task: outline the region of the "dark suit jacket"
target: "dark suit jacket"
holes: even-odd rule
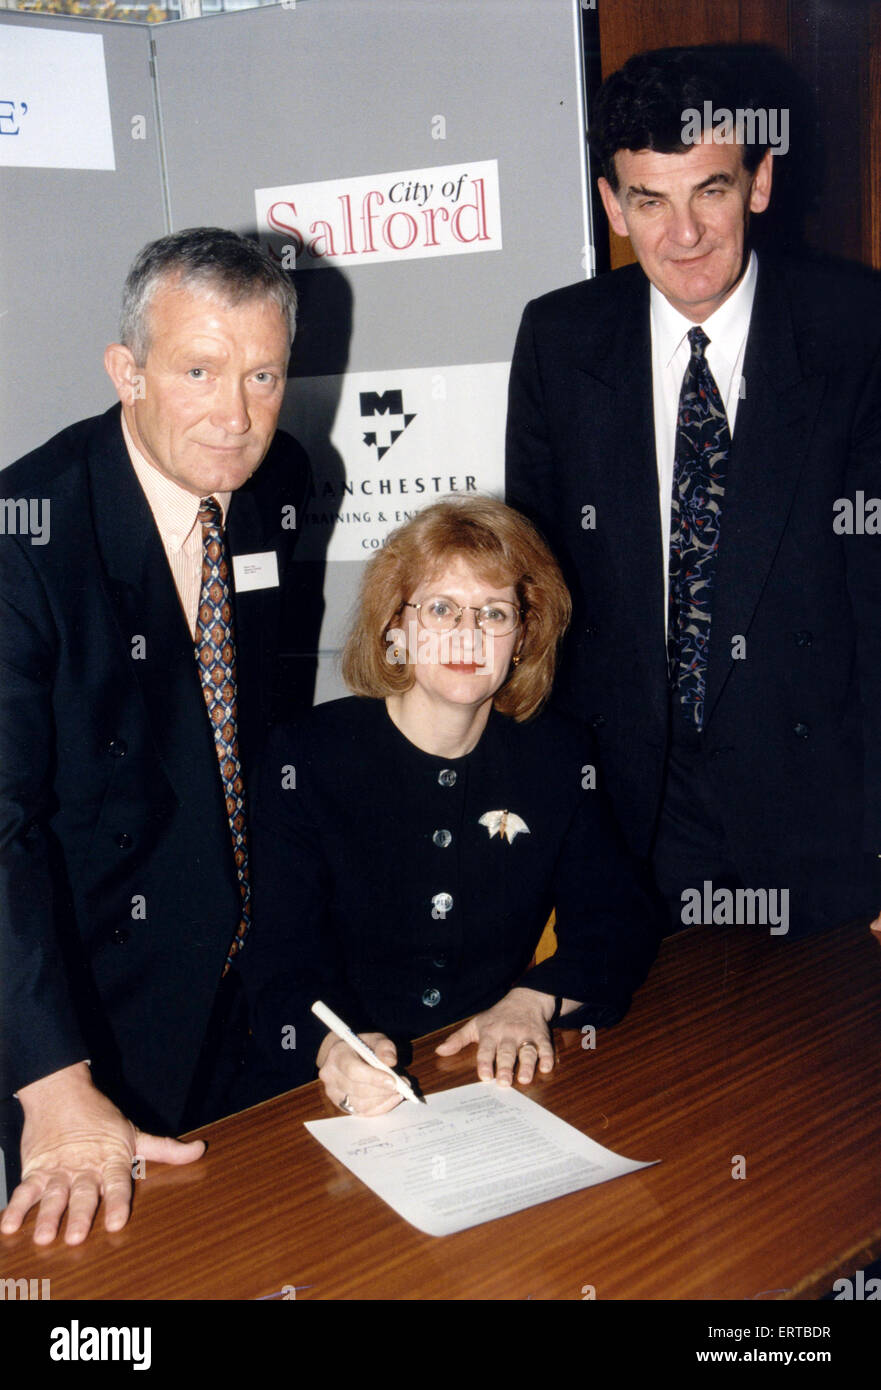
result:
[[[623,847],[602,791],[583,786],[596,753],[588,729],[551,712],[523,725],[494,712],[472,753],[450,761],[418,750],[391,722],[383,701],[350,698],[319,706],[300,724],[275,728],[266,749],[254,817],[254,948],[241,970],[254,1004],[254,1030],[266,1069],[275,1072],[276,1091],[311,1079],[316,1049],[326,1030],[309,1011],[319,997],[358,1031],[377,1029],[405,1041],[494,1005],[517,982],[586,1003],[569,1025],[612,1023],[620,1018],[653,959],[659,934],[657,919]],[[492,835],[479,817],[493,810],[509,810],[529,826],[510,841]],[[558,952],[525,974],[552,906],[556,909]],[[452,899],[444,911],[434,901],[440,893]]]
[[[746,886],[791,888],[790,915],[807,926],[844,920],[881,908],[881,644],[881,537],[835,535],[833,504],[839,497],[881,496],[881,297],[876,276],[771,260],[762,254],[744,367],[746,395],[739,403],[725,495],[710,649],[704,739],[725,831]],[[613,801],[633,849],[644,855],[650,846],[661,799],[669,732],[662,547],[653,423],[648,280],[637,266],[544,296],[526,307],[512,365],[508,425],[508,500],[535,519],[559,555],[573,589],[576,615],[559,688],[566,704],[594,725]],[[595,507],[595,529],[583,528],[584,506]],[[746,638],[744,658],[733,657],[736,636]]]
[[[125,451],[118,408],[73,426],[0,474],[0,489],[7,498],[39,498],[50,505],[50,540],[34,546],[27,535],[0,534],[0,920],[2,924],[2,1095],[82,1058],[91,1058],[94,1080],[139,1124],[173,1131],[180,1119],[240,906],[218,766],[194,660],[193,644],[155,523]],[[309,465],[298,443],[279,433],[259,470],[230,500],[228,531],[231,554],[277,551],[281,586],[235,595],[241,750],[246,776],[268,728],[280,654],[294,643],[293,530],[283,529],[282,506],[303,501]]]

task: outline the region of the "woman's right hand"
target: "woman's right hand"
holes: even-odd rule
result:
[[[361,1116],[373,1116],[385,1113],[396,1107],[403,1099],[390,1076],[365,1062],[348,1045],[332,1033],[328,1033],[319,1049],[316,1060],[319,1070],[319,1077],[331,1102],[346,1112]],[[384,1034],[372,1032],[358,1035],[376,1052],[378,1058],[393,1067],[398,1059],[394,1043]]]

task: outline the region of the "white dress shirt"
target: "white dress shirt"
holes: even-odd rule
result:
[[[650,291],[650,308],[654,421],[663,557],[663,580],[665,597],[668,590],[668,580],[672,490],[678,410],[683,379],[691,354],[687,333],[696,325],[677,311],[652,284]],[[745,395],[746,387],[742,372],[757,277],[757,257],[752,251],[746,272],[730,297],[701,324],[709,340],[705,355],[726,409],[730,433],[733,440],[738,402]]]

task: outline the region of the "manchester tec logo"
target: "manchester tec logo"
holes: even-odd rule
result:
[[[375,391],[364,391],[359,393],[361,418],[386,417],[382,422],[384,428],[380,432],[375,428],[363,434],[363,441],[366,446],[377,449],[377,459],[381,460],[416,417],[416,413],[404,413],[403,392],[399,389],[390,389],[381,394]]]

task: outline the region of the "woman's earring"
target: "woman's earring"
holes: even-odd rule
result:
[[[519,654],[515,654],[512,659],[512,663],[515,667],[520,665],[522,659]]]

